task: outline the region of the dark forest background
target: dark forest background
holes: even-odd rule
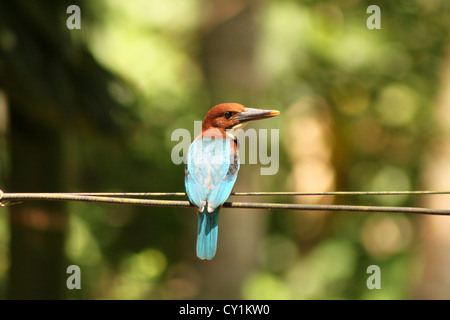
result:
[[[335,191],[450,190],[450,2],[443,0],[343,1],[160,0],[32,1],[0,1],[0,190],[11,192],[184,192],[184,167],[171,162],[171,133],[179,127],[193,131],[193,120],[201,120],[212,105],[224,102],[239,102],[248,107],[280,109],[281,116],[251,126],[255,128],[279,129],[280,167],[277,175],[259,175],[261,164],[243,164],[234,191]],[[195,257],[196,210],[64,202],[25,202],[0,208],[0,297],[6,299],[450,299],[450,218],[443,216],[413,216],[404,214],[303,212],[224,209],[221,215],[218,255],[209,263]],[[352,204],[449,208],[449,196],[432,196],[263,198],[267,201],[334,204]],[[66,268],[73,263],[81,268],[82,290],[68,290]],[[67,6],[76,4],[81,10],[81,29],[67,29]],[[381,289],[369,290],[366,285],[369,265],[381,267]],[[380,7],[381,29],[368,29],[366,8],[374,4]],[[251,202],[262,198],[244,198]]]

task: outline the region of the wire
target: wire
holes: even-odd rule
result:
[[[141,192],[125,193],[104,192],[100,193],[71,193],[75,195],[96,196],[111,196],[115,197],[116,196],[120,197],[125,196],[146,197],[163,196],[186,196],[186,193],[182,192]]]
[[[378,206],[337,205],[301,204],[277,203],[234,202],[225,202],[222,207],[229,208],[263,209],[282,210],[320,211],[339,211],[362,212],[375,212],[398,213],[441,215],[450,215],[450,210],[444,209],[435,209],[416,207],[400,207]],[[5,200],[10,201],[42,200],[53,201],[79,201],[105,203],[135,205],[169,207],[194,207],[189,201],[177,200],[167,200],[143,199],[116,197],[98,196],[84,194],[64,193],[5,193],[0,190],[0,203]]]
[[[139,199],[115,197],[96,196],[68,193],[4,193],[3,191],[0,201],[5,200],[36,200],[59,201],[78,201],[89,202],[108,203],[155,206],[177,206],[175,207],[184,206],[189,207],[190,205],[189,201],[158,200],[148,199]]]
[[[316,196],[349,195],[359,195],[374,196],[382,195],[386,196],[405,195],[435,195],[450,194],[450,191],[338,191],[334,192],[237,192],[231,193],[231,196]],[[186,196],[186,193],[182,192],[152,192],[130,193],[123,193],[105,192],[103,193],[71,193],[77,195],[102,196],[131,196],[142,197],[165,196]]]
[[[330,205],[308,204],[298,204],[276,203],[267,203],[227,202],[222,206],[232,208],[244,208],[286,210],[320,211],[339,211],[362,212],[406,213],[413,214],[443,215],[450,215],[450,210],[444,209],[433,209],[417,207],[399,207],[377,206],[367,206],[345,205]]]
[[[231,195],[240,196],[312,196],[335,195],[365,195],[370,196],[377,195],[429,195],[450,194],[450,191],[336,191],[334,192],[248,192],[234,193]]]

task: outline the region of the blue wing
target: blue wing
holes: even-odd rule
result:
[[[208,196],[208,211],[211,212],[216,208],[224,203],[228,198],[233,188],[237,178],[237,174],[240,166],[239,162],[238,153],[234,153],[236,154],[230,156],[230,160],[228,170],[225,176],[222,180],[218,187],[211,191],[211,192]],[[229,146],[229,142],[227,145]]]
[[[187,163],[185,169],[185,183],[186,191],[191,202],[199,208],[198,217],[197,249],[197,256],[201,259],[206,259],[211,260],[215,255],[217,248],[219,208],[228,198],[236,180],[239,167],[239,161],[237,152],[233,155],[230,144],[231,140],[227,139],[205,139],[198,137],[190,146],[187,157]]]
[[[239,168],[239,161],[237,152],[233,155],[231,148],[229,139],[206,139],[199,137],[193,141],[189,149],[187,157],[187,162],[185,170],[185,183],[186,191],[191,202],[198,207],[201,212],[208,203],[208,212],[211,212],[225,202],[230,194],[236,181]]]

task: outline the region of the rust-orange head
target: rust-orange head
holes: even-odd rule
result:
[[[210,129],[218,129],[224,132],[228,129],[235,129],[250,121],[268,118],[276,116],[280,114],[280,112],[276,110],[272,110],[248,108],[240,104],[234,103],[224,103],[215,106],[209,110],[203,122],[202,129],[203,132]]]

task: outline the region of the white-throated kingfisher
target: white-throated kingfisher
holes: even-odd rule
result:
[[[236,103],[224,103],[215,106],[209,110],[203,121],[201,134],[193,140],[188,151],[185,169],[185,186],[187,194],[191,203],[198,207],[198,226],[196,251],[199,258],[211,260],[215,255],[217,248],[218,227],[219,211],[222,204],[228,199],[235,183],[240,165],[238,153],[238,141],[232,130],[239,128],[250,121],[277,116],[280,111],[248,108]]]

